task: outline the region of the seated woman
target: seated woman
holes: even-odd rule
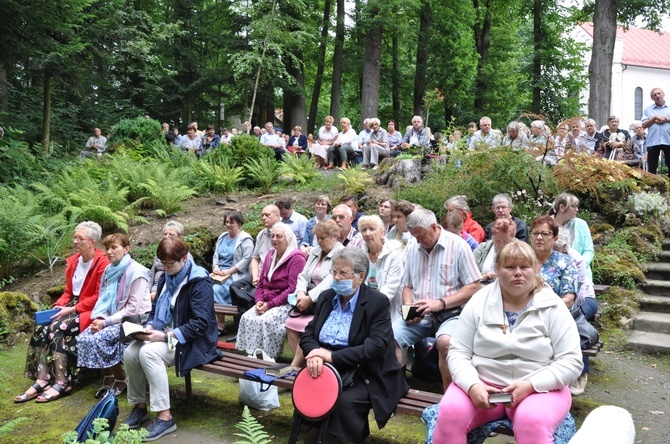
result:
[[[512,242],[504,247],[496,256],[497,281],[476,293],[464,308],[451,341],[448,362],[453,381],[441,400],[433,439],[435,443],[466,444],[468,432],[486,423],[506,417],[512,421],[515,441],[520,444],[553,443],[553,432],[570,411],[571,397],[567,386],[578,377],[582,367],[578,331],[569,311],[536,273],[537,260],[531,248],[523,242]],[[512,401],[504,403],[489,402],[489,395],[502,392],[512,394]]]
[[[156,256],[152,265],[149,277],[150,295],[152,302],[155,298],[157,289],[157,285],[164,273],[164,266]],[[175,237],[183,238],[184,232],[184,228],[182,224],[176,221],[168,221],[163,227],[162,234],[162,238]],[[189,252],[189,259],[193,259],[192,258]]]
[[[383,428],[395,410],[398,403],[408,390],[402,369],[395,356],[388,297],[368,287],[364,283],[367,276],[369,260],[365,252],[356,248],[345,248],[335,253],[331,272],[333,276],[332,289],[325,291],[318,300],[314,319],[308,324],[299,344],[306,356],[307,368],[311,376],[316,377],[321,373],[324,361],[332,364],[344,379],[351,379],[351,384],[344,388],[336,405],[329,418],[328,432],[344,442],[362,443],[369,434],[368,415],[372,408],[379,428]],[[315,442],[319,429],[313,428],[303,436],[305,444]]]
[[[213,288],[215,304],[231,305],[230,286],[234,281],[251,277],[250,264],[254,247],[252,236],[240,229],[244,223],[244,217],[237,211],[232,211],[225,216],[224,221],[227,231],[221,234],[218,239],[214,250],[212,270],[214,275],[228,278],[222,283],[215,283]]]
[[[331,116],[325,116],[324,125],[319,129],[316,141],[312,143],[310,151],[320,167],[326,167],[328,160],[328,150],[330,146],[332,146],[339,133],[337,128],[333,124],[335,119]]]
[[[442,217],[440,221],[441,226],[446,230],[460,237],[466,241],[468,245],[473,252],[480,244],[475,240],[473,236],[466,232],[463,228],[464,223],[462,217],[456,212],[446,212]]]
[[[158,287],[158,295],[151,311],[144,334],[136,334],[135,339],[124,352],[128,389],[128,403],[133,407],[125,423],[133,430],[149,418],[146,400],[147,382],[149,386],[150,408],[158,414],[146,428],[149,434],[143,441],[152,441],[176,430],[177,426],[171,414],[167,367],[174,365],[178,377],[184,376],[193,368],[210,362],[220,357],[217,347],[217,324],[213,306],[212,282],[207,271],[188,258],[188,245],[179,238],[170,237],[162,240],[157,247],[157,255],[165,267],[165,273]]]
[[[319,245],[310,250],[305,266],[299,275],[295,290],[297,298],[296,307],[301,314],[292,309],[285,323],[289,344],[294,357],[291,364],[295,368],[300,368],[304,366],[304,356],[301,349],[298,345],[301,335],[305,330],[306,325],[312,320],[314,314],[303,314],[307,311],[313,311],[314,304],[316,304],[321,293],[331,287],[332,277],[330,273],[334,254],[344,247],[339,241],[340,227],[332,220],[325,220],[317,224],[314,228],[314,235]]]
[[[241,318],[237,336],[236,348],[251,354],[257,349],[261,349],[273,358],[282,355],[286,330],[284,325],[291,307],[287,303],[289,293],[295,292],[298,276],[305,266],[306,260],[304,254],[297,248],[295,235],[289,225],[279,222],[271,228],[271,240],[273,249],[268,252],[264,261],[263,266],[255,295],[256,306],[243,314]]]
[[[73,238],[75,254],[66,260],[66,278],[64,294],[54,303],[53,308],[61,310],[51,318],[51,324],[37,325],[30,340],[26,363],[25,376],[36,382],[22,394],[15,397],[13,402],[20,403],[36,398],[38,403],[46,403],[70,393],[78,375],[76,347],[76,337],[91,324],[91,311],[97,302],[102,275],[109,262],[104,253],[95,247],[102,234],[102,228],[95,222],[87,221],[77,225]]]
[[[402,248],[404,248],[408,243],[414,239],[407,229],[406,224],[407,217],[416,209],[415,205],[405,200],[398,201],[395,201],[392,206],[392,215],[393,227],[385,234],[385,238],[388,239],[396,240],[402,243]]]
[[[148,289],[149,270],[130,257],[130,242],[126,233],[109,234],[103,241],[110,264],[106,269],[101,281],[99,298],[91,314],[92,324],[77,337],[78,367],[103,369],[103,388],[116,389],[120,394],[126,387],[126,377],[122,363],[124,346],[120,341],[121,320],[124,316],[145,314],[151,311],[151,301]]]
[[[390,315],[392,323],[401,318],[402,292],[401,280],[404,269],[404,256],[402,250],[402,245],[399,241],[384,239],[384,223],[378,216],[364,216],[359,219],[358,225],[365,244],[363,248],[369,259],[369,269],[365,283],[370,288],[379,291],[389,299],[390,305]]]
[[[206,134],[202,137],[201,141],[201,145],[200,149],[202,153],[207,153],[214,149],[219,148],[221,143],[221,139],[219,135],[215,133],[215,129],[214,126],[210,125],[206,127]]]
[[[289,138],[287,145],[287,149],[293,154],[307,152],[308,148],[307,137],[301,133],[302,130],[300,126],[296,126],[293,130],[292,134]]]
[[[199,157],[202,152],[202,142],[201,138],[197,133],[197,127],[189,124],[187,131],[187,136],[182,138],[181,147],[184,151],[191,153],[195,153]]]
[[[398,129],[397,123],[392,119],[388,121],[387,128],[388,140],[390,155],[392,157],[397,157],[401,152],[402,135]]]
[[[331,218],[330,213],[332,206],[329,197],[325,194],[317,197],[317,199],[314,205],[316,215],[307,221],[304,238],[300,246],[300,250],[307,255],[308,255],[312,247],[317,246],[317,241],[313,230],[318,223]]]
[[[393,209],[394,200],[389,198],[383,198],[378,207],[378,214],[382,221],[384,225],[384,234],[388,233],[394,226],[393,221],[392,213]]]
[[[537,216],[530,225],[531,244],[538,260],[537,271],[553,291],[562,298],[568,308],[572,307],[579,292],[579,285],[578,272],[572,260],[566,255],[554,250],[554,244],[558,238],[559,228],[554,219],[549,216]]]
[[[516,236],[516,225],[514,221],[510,219],[497,219],[492,226],[492,238],[478,245],[473,254],[476,262],[479,269],[482,274],[482,283],[490,283],[498,277],[495,266],[497,252],[501,251],[504,246],[511,242],[517,241]]]

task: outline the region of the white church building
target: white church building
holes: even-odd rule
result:
[[[653,103],[650,97],[651,90],[656,87],[663,88],[666,94],[670,94],[670,33],[664,33],[660,34],[653,31],[634,28],[625,29],[620,27],[617,30],[612,69],[612,93],[610,114],[618,116],[620,120],[620,127],[627,130],[630,124],[641,120],[643,109]],[[584,43],[591,48],[593,40],[593,23],[583,23],[573,31],[573,37],[576,41]],[[588,104],[589,94],[588,87],[580,96],[580,103]],[[584,55],[585,69],[587,69],[591,59],[590,49]],[[585,104],[582,110],[584,115],[588,115],[588,108]],[[599,127],[607,122],[597,122]]]

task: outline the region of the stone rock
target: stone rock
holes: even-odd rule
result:
[[[420,181],[422,176],[422,159],[398,159],[386,157],[381,163],[377,173],[376,182],[381,185],[385,185],[391,187],[396,187],[403,185],[415,183]]]

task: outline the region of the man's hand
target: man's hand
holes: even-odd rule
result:
[[[439,299],[422,299],[414,303],[420,307],[416,310],[423,315],[430,313],[436,313],[442,311],[445,306],[443,302]]]

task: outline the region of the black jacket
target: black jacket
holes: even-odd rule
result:
[[[348,336],[349,347],[332,352],[332,363],[340,373],[361,364],[360,378],[367,386],[378,427],[382,429],[395,410],[399,401],[407,392],[409,388],[403,375],[401,367],[396,358],[393,333],[389,310],[389,299],[378,291],[368,288],[364,283],[361,287]],[[330,288],[322,293],[317,304],[314,318],[307,326],[300,340],[300,345],[306,357],[311,350],[322,347],[318,340],[321,329],[332,311],[332,303],[336,293]]]

